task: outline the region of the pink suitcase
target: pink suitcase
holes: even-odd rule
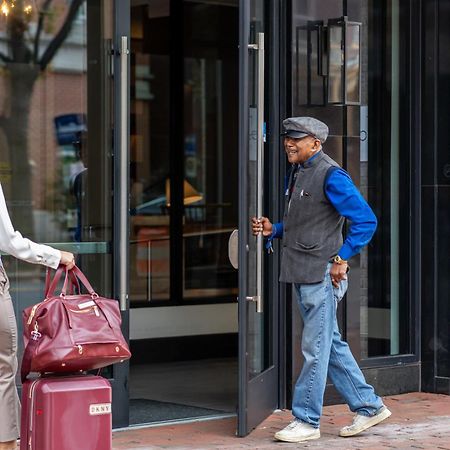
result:
[[[44,377],[26,381],[23,385],[20,450],[112,450],[111,387],[107,380],[99,376],[87,375],[72,376]]]

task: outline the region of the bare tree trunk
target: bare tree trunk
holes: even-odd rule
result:
[[[32,178],[30,160],[28,149],[29,120],[30,108],[34,85],[39,73],[39,67],[28,64],[20,64],[14,63],[7,66],[10,78],[9,88],[12,96],[11,101],[11,111],[9,117],[3,119],[2,123],[8,146],[10,166],[12,170],[11,179],[11,191],[9,208],[14,227],[27,237],[33,238],[34,232]]]

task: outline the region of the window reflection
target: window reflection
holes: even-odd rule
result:
[[[14,226],[25,236],[37,241],[72,251],[94,287],[106,295],[111,295],[111,270],[110,245],[112,227],[111,198],[111,124],[110,67],[108,51],[112,34],[112,0],[74,1],[55,0],[51,2],[32,2],[38,9],[27,15],[18,7],[0,19],[0,177]],[[43,267],[21,263],[9,257],[2,257],[12,280],[12,294],[18,312],[38,300],[35,293],[43,291]]]
[[[343,99],[342,98],[343,64],[342,39],[342,27],[339,25],[330,25],[328,30],[329,36],[329,65],[328,88],[328,102],[333,103],[342,103]]]
[[[385,5],[370,2],[367,54],[368,62],[368,101],[367,142],[368,162],[361,162],[361,172],[366,173],[368,199],[377,216],[379,225],[371,244],[362,255],[362,272],[368,276],[364,278],[365,287],[364,305],[361,311],[362,357],[405,354],[410,352],[409,341],[409,271],[408,267],[409,237],[408,215],[400,213],[409,209],[409,159],[406,154],[408,146],[404,139],[408,131],[406,96],[402,96],[402,89],[407,86],[406,55],[400,51],[401,39],[406,39],[407,33],[402,33],[400,27],[400,16],[407,12],[408,4],[399,0],[388,2],[388,14],[380,14]]]
[[[360,103],[360,25],[355,25],[348,23],[346,30],[346,85],[347,95],[346,102]]]
[[[228,237],[237,224],[236,205],[230,183],[237,183],[237,172],[224,172],[228,165],[226,159],[229,155],[223,142],[224,132],[228,133],[233,124],[234,119],[223,115],[223,104],[231,99],[223,99],[223,88],[230,83],[224,72],[224,64],[221,58],[185,58],[185,157],[185,177],[201,194],[201,199],[192,205],[185,205],[184,241],[185,245],[185,263],[184,294],[185,298],[212,297],[229,297],[236,292],[236,273],[230,266],[227,255]],[[202,53],[200,47],[195,52]],[[211,37],[217,38],[214,33]]]
[[[355,336],[351,327],[356,320],[354,306],[358,307],[360,334],[356,333],[362,358],[410,353],[409,316],[409,271],[407,267],[409,259],[409,217],[401,211],[409,211],[409,161],[407,136],[409,112],[405,92],[408,88],[408,54],[401,51],[409,33],[402,28],[407,22],[409,3],[401,0],[379,2],[368,0],[361,2],[361,8],[344,7],[343,2],[332,0],[317,2],[306,0],[293,3],[293,84],[292,115],[316,117],[328,124],[331,133],[323,149],[350,173],[354,181],[377,215],[379,225],[373,240],[352,263],[360,269],[354,272],[347,297],[347,309],[339,309],[348,320],[347,338],[352,347]],[[319,99],[320,85],[315,84],[312,74],[316,69],[317,61],[310,57],[312,64],[311,77],[308,71],[308,48],[316,52],[315,34],[310,26],[319,22],[328,25],[329,56],[328,101],[337,105],[308,104]],[[342,28],[335,19],[344,16],[344,9],[349,15],[346,30],[346,68],[345,87],[343,81]],[[347,97],[347,106],[341,104],[345,93]],[[315,92],[308,92],[311,87]]]
[[[176,283],[181,282],[184,301],[232,301],[237,291],[237,274],[228,261],[227,252],[228,237],[237,224],[237,119],[234,114],[237,109],[237,30],[222,31],[221,24],[237,24],[237,9],[203,2],[185,2],[183,9],[184,32],[183,47],[183,98],[174,103],[170,93],[175,89],[171,64],[170,39],[171,12],[168,1],[166,7],[136,6],[132,8],[131,163],[131,271],[130,289],[133,305],[147,305],[171,302],[180,303],[183,298],[172,298],[171,293]],[[180,200],[171,192],[175,178],[182,186],[183,217],[180,229],[171,227],[171,208],[175,208]],[[182,258],[173,262],[183,277],[171,279],[171,242],[175,232],[182,236]],[[173,158],[183,158],[183,172],[179,174],[173,172]],[[183,133],[183,148],[173,148],[171,141],[179,132]],[[175,105],[176,111],[170,111],[171,105]]]

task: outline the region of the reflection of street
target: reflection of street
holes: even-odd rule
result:
[[[72,143],[74,147],[77,161],[73,163],[71,168],[72,174],[70,181],[70,191],[75,200],[76,212],[76,219],[74,235],[73,237],[76,242],[82,241],[82,206],[86,196],[88,175],[87,170],[87,133],[83,131],[76,134],[75,139]]]
[[[214,298],[233,295],[237,293],[236,285],[231,278],[236,275],[227,258],[227,244],[229,235],[234,228],[220,228],[200,226],[196,224],[185,224],[183,238],[183,246],[184,254],[181,268],[184,274],[183,281],[183,297],[188,298]],[[131,267],[131,299],[136,300],[154,301],[170,299],[170,241],[169,226],[161,224],[165,216],[134,216],[133,221],[133,234],[137,239],[130,241]],[[154,223],[158,218],[161,223],[159,226]]]

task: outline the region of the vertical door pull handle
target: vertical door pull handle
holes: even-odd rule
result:
[[[263,193],[264,153],[265,128],[264,119],[264,104],[265,80],[264,75],[265,67],[264,54],[265,50],[264,37],[264,33],[257,33],[257,43],[248,45],[249,49],[258,51],[257,73],[258,79],[257,89],[258,103],[258,125],[257,148],[257,206],[256,217],[263,217]],[[256,268],[256,294],[255,298],[257,303],[257,312],[263,312],[262,303],[262,289],[263,281],[262,277],[263,263],[263,238],[262,234],[257,234]]]
[[[122,36],[120,43],[120,109],[120,132],[119,167],[119,184],[120,188],[118,194],[120,197],[120,207],[119,216],[121,233],[119,246],[120,250],[120,255],[126,255],[128,251],[127,233],[123,232],[128,228],[128,129],[128,120],[129,116],[128,105],[128,57],[129,53],[127,36]],[[119,283],[119,295],[120,309],[126,312],[128,299],[127,288],[127,269],[126,264],[127,258],[119,258],[120,262]]]

